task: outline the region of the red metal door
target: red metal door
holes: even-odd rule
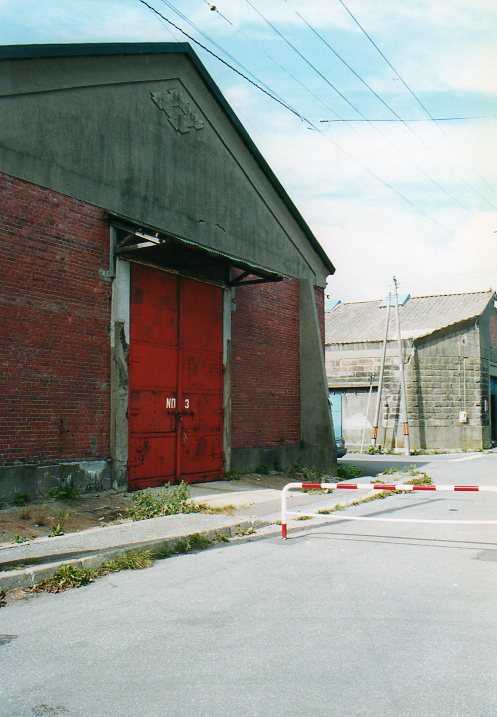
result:
[[[223,424],[222,289],[144,266],[132,264],[131,319],[131,337],[129,357],[129,442],[128,478],[130,489],[161,485],[166,482],[196,482],[220,479],[223,469],[222,431]]]

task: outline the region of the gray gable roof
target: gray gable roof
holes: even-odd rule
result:
[[[415,297],[408,300],[405,305],[399,307],[402,338],[416,338],[428,335],[443,328],[480,316],[494,296],[494,292],[491,290],[482,292]],[[381,301],[364,302],[340,304],[334,309],[325,313],[326,344],[370,342],[383,341],[384,337],[387,308],[380,308]],[[397,336],[395,307],[391,307],[389,329],[389,339],[394,340]]]
[[[322,263],[327,273],[334,274],[336,269],[325,251],[262,155],[240,121],[190,45],[186,43],[157,42],[153,43],[83,43],[0,46],[0,61],[11,60],[47,59],[54,58],[122,56],[184,55],[192,64],[236,130],[246,147],[303,233]],[[7,71],[3,80],[0,76],[0,96],[9,95],[10,91],[5,91],[5,87],[12,89],[11,73]]]

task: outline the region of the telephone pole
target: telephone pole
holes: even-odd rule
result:
[[[395,288],[395,301],[397,321],[399,357],[400,365],[400,386],[401,390],[400,401],[400,415],[403,427],[404,441],[404,455],[410,455],[409,428],[407,409],[407,404],[405,380],[403,348],[402,343],[398,298],[398,283],[396,278],[394,275],[393,280]]]
[[[375,449],[377,443],[379,420],[380,414],[381,400],[385,362],[388,339],[389,321],[391,301],[391,292],[388,296],[385,330],[381,363],[380,368],[378,387],[376,405],[372,428],[371,441],[371,446]]]

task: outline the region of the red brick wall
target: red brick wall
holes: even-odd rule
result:
[[[99,277],[99,269],[108,267],[108,229],[100,209],[0,173],[0,464],[57,461],[109,457],[109,423],[110,377],[109,337],[111,285]]]
[[[299,285],[297,280],[286,280],[282,282],[254,285],[236,289],[234,303],[236,307],[232,315],[232,448],[260,447],[291,444],[300,441],[300,371],[299,348]]]

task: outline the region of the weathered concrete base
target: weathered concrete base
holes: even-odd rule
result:
[[[322,446],[313,446],[298,444],[283,446],[259,447],[240,449],[232,449],[231,460],[231,469],[246,473],[255,472],[259,466],[264,466],[271,470],[284,471],[296,464],[324,472],[330,475],[335,475],[336,463],[332,462],[323,466],[323,451]]]
[[[13,503],[21,496],[26,496],[32,499],[42,498],[54,491],[63,487],[74,487],[79,493],[90,493],[113,488],[111,464],[111,460],[96,460],[44,465],[31,464],[0,467],[0,500],[9,503]]]
[[[265,447],[258,447],[239,449],[232,449],[230,466],[232,470],[237,470],[243,473],[249,473],[253,472],[260,466],[266,466],[270,470],[282,471],[288,468],[294,464],[300,462],[300,448],[298,443],[293,445]]]

